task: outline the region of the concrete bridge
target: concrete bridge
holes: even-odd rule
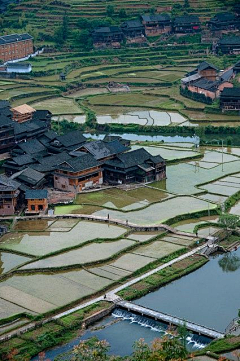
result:
[[[160,312],[134,304],[134,303],[122,300],[117,300],[115,303],[117,306],[132,312],[145,316],[149,317],[155,320],[162,321],[166,323],[171,325],[180,326],[185,325],[187,329],[195,333],[203,335],[213,339],[222,338],[226,335],[213,329],[193,323],[177,317],[174,317],[165,313]]]

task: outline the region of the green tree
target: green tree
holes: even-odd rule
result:
[[[112,5],[108,5],[106,9],[106,13],[108,17],[112,17],[113,16],[115,11],[113,6]]]
[[[127,13],[126,13],[125,9],[120,9],[119,13],[119,17],[122,18],[126,18],[127,17]]]
[[[218,220],[219,225],[220,225],[227,230],[235,230],[238,225],[240,221],[239,216],[226,213],[224,213],[219,216],[219,222]]]
[[[218,262],[219,266],[221,267],[224,272],[234,272],[238,269],[240,268],[240,258],[233,253],[226,253]]]

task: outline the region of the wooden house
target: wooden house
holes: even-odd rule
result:
[[[208,27],[212,30],[210,31],[216,31],[223,30],[228,31],[237,30],[238,25],[238,21],[236,15],[232,13],[228,13],[224,12],[226,13],[219,13],[215,15],[210,20],[208,23]]]
[[[28,121],[32,119],[33,115],[33,114],[36,110],[30,106],[26,104],[24,104],[19,106],[18,106],[11,109],[11,110],[13,114],[12,119],[17,122],[20,123]]]
[[[103,183],[103,177],[101,165],[91,154],[84,153],[77,157],[64,162],[56,167],[56,169],[54,172],[54,188],[66,191],[71,191],[77,193],[82,191],[82,190],[98,186]]]
[[[220,99],[220,107],[221,107],[223,111],[234,110],[240,111],[240,88],[226,88],[221,92]]]
[[[219,69],[213,65],[205,61],[204,61],[200,63],[197,68],[197,71],[200,76],[206,78],[207,80],[216,81],[218,75]]]
[[[188,90],[194,93],[203,94],[207,97],[211,98],[212,99],[218,98],[221,92],[224,88],[232,88],[233,84],[227,81],[223,81],[219,80],[215,81],[209,80],[205,78],[201,78],[188,86]]]
[[[183,16],[177,16],[174,21],[173,24],[173,31],[176,33],[184,34],[187,33],[196,33],[201,31],[201,25],[198,16],[194,15],[185,15]]]
[[[37,189],[35,190],[26,190],[25,194],[25,198],[27,201],[27,208],[24,214],[29,214],[27,215],[34,214],[44,213],[47,211],[48,207],[48,191],[44,189],[42,190]]]
[[[138,20],[130,20],[122,23],[121,28],[125,37],[134,39],[135,38],[143,38],[145,35],[145,29],[141,22]]]
[[[0,175],[0,214],[1,216],[14,214],[16,210],[18,205],[18,201],[20,193],[19,186],[20,188],[20,183],[4,175]]]
[[[225,37],[220,39],[217,44],[216,49],[217,53],[222,52],[220,53],[227,54],[240,54],[240,36],[227,36]]]
[[[164,159],[159,155],[154,157],[143,148],[142,148],[125,153],[121,154],[117,156],[113,159],[106,161],[103,166],[104,170],[104,182],[114,185],[119,184],[124,184],[138,182],[143,183],[161,180],[166,178],[166,164]]]
[[[145,32],[146,36],[155,36],[167,33],[167,34],[171,32],[171,20],[169,15],[167,14],[156,14],[152,15],[143,15],[141,16],[142,22],[145,28]]]
[[[112,26],[108,27],[102,27],[94,29],[92,35],[94,46],[97,47],[108,46],[117,47],[116,43],[117,45],[118,43],[120,47],[120,44],[123,40],[124,36],[122,31],[119,27],[115,26]]]

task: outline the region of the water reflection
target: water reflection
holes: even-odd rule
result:
[[[219,265],[223,271],[224,272],[234,272],[240,268],[240,257],[233,253],[228,253],[221,258],[218,262]]]

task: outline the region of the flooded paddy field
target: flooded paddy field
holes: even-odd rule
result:
[[[176,197],[168,199],[166,201],[149,205],[147,208],[138,210],[132,211],[126,214],[122,212],[115,210],[109,210],[105,209],[95,212],[94,215],[98,216],[107,217],[109,213],[110,218],[117,219],[124,221],[128,220],[128,222],[133,223],[139,225],[151,225],[163,223],[167,220],[175,217],[178,215],[182,215],[188,213],[199,212],[204,210],[217,208],[215,205],[206,201],[192,197],[186,196]]]
[[[100,223],[87,222],[68,219],[68,220],[58,220],[52,223],[45,231],[35,232],[13,232],[2,237],[0,244],[1,249],[16,251],[37,256],[39,256],[73,247],[95,239],[108,239],[117,238],[124,234],[127,230],[122,227]],[[25,228],[29,224],[31,230],[31,221],[25,221]],[[14,227],[18,229],[18,224]]]

